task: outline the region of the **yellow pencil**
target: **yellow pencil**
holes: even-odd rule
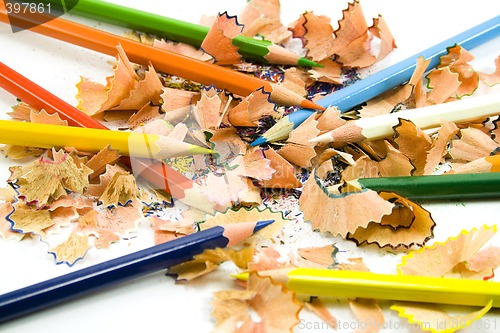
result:
[[[136,157],[160,159],[172,157],[214,153],[212,150],[169,138],[164,136],[131,132],[126,132],[64,126],[42,124],[4,120],[0,120],[0,143],[6,144],[44,148],[55,148],[72,147],[82,151],[97,152],[109,145],[113,149],[118,150],[121,154]]]
[[[361,298],[378,299],[459,305],[478,306],[486,306],[491,300],[494,307],[500,307],[500,283],[480,280],[470,280],[454,278],[444,278],[421,276],[378,274],[374,273],[310,268],[286,268],[261,272],[258,274],[269,276],[274,280],[284,283],[287,288],[299,294],[315,296],[330,296],[342,298]],[[241,280],[248,279],[248,273],[232,275]]]
[[[422,129],[426,129],[440,126],[441,122],[445,120],[459,123],[500,114],[500,95],[496,94],[490,94],[478,97],[466,98],[457,101],[440,104],[371,117],[350,121],[338,128],[330,131],[313,139],[309,140],[311,142],[358,142],[368,140],[374,140],[389,137],[394,133],[393,127],[399,124],[399,119],[404,119],[412,121],[416,126]]]

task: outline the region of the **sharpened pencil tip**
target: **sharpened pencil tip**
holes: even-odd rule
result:
[[[234,278],[241,281],[247,281],[249,277],[249,272],[243,272],[239,273],[231,274],[230,277]]]
[[[275,220],[266,220],[262,221],[258,221],[255,226],[254,231],[254,233],[257,232],[262,229],[271,224],[275,222]]]
[[[251,143],[250,142],[250,147],[251,145],[253,147],[258,146],[267,142],[266,138],[262,136],[258,138]]]
[[[302,57],[298,59],[297,64],[302,67],[324,67],[324,66],[318,63],[304,57]]]
[[[306,109],[321,110],[326,110],[326,108],[315,103],[309,100],[305,99],[300,104],[301,107]]]
[[[190,150],[191,153],[194,154],[218,154],[217,152],[211,149],[206,148],[193,145]]]
[[[310,143],[328,143],[334,141],[329,133],[325,133],[325,134],[318,136],[307,141]]]

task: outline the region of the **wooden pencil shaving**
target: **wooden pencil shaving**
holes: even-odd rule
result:
[[[232,39],[243,32],[243,26],[238,23],[235,16],[229,16],[226,12],[218,15],[202,44],[201,49],[214,58],[216,64],[225,65],[235,64],[241,62],[241,56],[238,52],[238,48],[232,44]]]
[[[402,258],[402,262],[398,267],[399,274],[444,277],[487,280],[493,277],[495,268],[500,264],[494,257],[494,253],[498,253],[498,248],[491,246],[481,250],[496,232],[496,227],[490,227],[483,225],[480,229],[465,230],[455,237],[450,237],[446,242],[438,243],[411,252]],[[447,311],[436,305],[405,302],[395,302],[390,309],[397,311],[400,316],[408,319],[410,323],[419,325],[422,330],[435,333],[442,332],[454,332],[467,326],[483,317],[490,310],[492,303],[491,302],[479,310],[458,315],[450,315]],[[434,321],[430,326],[428,320]]]
[[[246,292],[238,290],[219,291],[215,293],[215,299],[212,303],[214,309],[212,315],[216,321],[215,332],[223,332],[227,331],[232,332],[237,328],[239,323],[243,322],[242,326],[239,327],[239,331],[245,332],[268,331],[291,331],[299,322],[299,313],[302,308],[302,304],[297,301],[293,292],[287,290],[280,284],[274,283],[270,277],[263,277],[256,273],[251,273],[247,285]],[[254,321],[249,313],[253,311],[259,316],[259,321]]]

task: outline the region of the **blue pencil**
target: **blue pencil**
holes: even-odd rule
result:
[[[333,93],[317,101],[317,104],[326,108],[332,105],[336,106],[340,112],[345,112],[409,80],[416,67],[416,59],[421,56],[430,61],[428,69],[436,67],[440,61],[440,57],[447,53],[447,48],[451,47],[457,44],[468,50],[478,46],[500,35],[500,16],[495,17],[406,59],[394,65],[380,71],[370,76]],[[315,111],[307,109],[301,109],[281,119],[272,127],[268,131],[251,143],[251,146],[256,146],[269,142],[276,141],[287,138],[289,133],[307,119]]]
[[[4,294],[0,296],[0,323],[67,301],[128,280],[170,267],[191,259],[194,255],[202,253],[206,249],[220,248],[237,244],[261,229],[274,222],[274,220],[228,224],[224,227],[218,226],[191,234],[174,240],[124,256],[26,287]]]

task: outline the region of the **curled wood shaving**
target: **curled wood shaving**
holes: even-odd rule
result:
[[[92,173],[89,176],[90,179],[92,179],[103,173],[106,169],[106,165],[112,165],[116,163],[120,157],[118,151],[113,149],[109,146],[106,147],[93,156],[89,161],[85,163],[86,167],[92,169]]]
[[[231,99],[226,97],[223,93],[219,92],[216,88],[211,86],[207,89],[202,90],[201,99],[196,104],[192,112],[197,122],[202,129],[210,129],[219,128],[230,107]]]
[[[330,23],[330,19],[325,16],[320,16],[316,15],[312,12],[305,12],[291,29],[293,32],[294,37],[301,37],[304,41],[304,45],[308,50],[307,55],[314,61],[320,61],[330,57],[333,53],[332,48],[334,44],[334,40],[333,29]]]
[[[380,197],[390,202],[394,202],[394,207],[390,216],[385,217],[378,223],[371,222],[368,226],[358,228],[353,233],[349,234],[347,238],[354,241],[359,245],[364,243],[371,244],[375,244],[380,247],[401,248],[409,248],[414,245],[421,246],[434,237],[433,230],[436,225],[429,211],[428,211],[421,206],[402,197],[394,193],[379,193]],[[391,218],[395,220],[385,221],[384,218]]]
[[[496,85],[496,84],[500,83],[500,56],[498,56],[495,60],[495,69],[492,73],[487,73],[479,72],[480,78],[485,83],[490,86]]]
[[[483,226],[478,229],[475,228],[469,231],[463,231],[456,237],[450,238],[445,242],[439,243],[411,252],[406,256],[402,258],[402,262],[398,267],[399,274],[430,276],[442,277],[452,270],[456,265],[469,260],[475,255],[496,232],[496,227]]]
[[[458,79],[461,85],[457,88],[456,93],[457,97],[460,98],[466,95],[470,95],[477,89],[479,82],[479,75],[469,63],[475,58],[471,53],[464,49],[459,45],[455,45],[455,46],[448,48],[448,53],[440,58],[441,63],[436,67],[438,68],[449,67],[450,71],[458,74]]]
[[[484,316],[492,307],[492,300],[488,304],[479,310],[466,314],[451,316],[440,308],[438,305],[430,304],[423,305],[419,303],[403,302],[398,302],[391,306],[392,310],[397,311],[399,316],[407,319],[410,324],[414,324],[420,327],[421,330],[436,333],[452,333],[467,327]]]
[[[84,193],[90,184],[88,178],[92,170],[84,165],[77,166],[72,158],[67,154],[63,154],[61,158],[55,160],[51,160],[46,157],[42,157],[26,166],[16,166],[10,167],[11,175],[8,181],[17,184],[20,197],[24,199],[29,203],[33,202],[38,207],[42,207],[47,204],[63,195],[66,195],[68,191],[79,193]]]
[[[379,161],[372,160],[369,156],[365,155],[357,159],[354,164],[347,166],[342,173],[342,180],[349,181],[360,178],[386,177],[403,176],[409,176],[414,172],[415,168],[409,157],[404,154],[395,148],[388,142],[384,140],[383,145],[386,151]]]
[[[270,277],[262,277],[255,273],[250,273],[246,291],[223,291],[215,293],[215,300],[211,303],[214,309],[212,315],[216,321],[216,330],[223,328],[233,331],[237,328],[238,322],[244,322],[243,325],[250,325],[244,323],[254,321],[250,315],[250,311],[255,312],[259,318],[259,324],[262,330],[268,332],[282,332],[291,331],[299,322],[298,314],[302,308],[302,304],[296,300],[294,293],[287,290],[280,284],[273,282]]]
[[[384,215],[390,214],[393,208],[393,204],[381,198],[376,192],[369,190],[361,192],[345,194],[329,194],[313,173],[307,181],[305,185],[299,201],[300,208],[303,212],[305,221],[311,221],[313,229],[318,229],[321,233],[329,232],[334,235],[339,235],[346,237],[348,233],[354,232],[361,227],[365,227],[372,221],[380,221]],[[318,209],[318,207],[323,207],[323,209]]]
[[[62,120],[58,114],[57,113],[51,114],[47,113],[45,110],[41,110],[38,112],[32,110],[30,113],[30,118],[29,120],[34,123],[50,124],[62,126],[67,126],[68,124],[67,120]]]
[[[399,151],[408,156],[412,164],[415,166],[414,175],[420,175],[424,174],[428,154],[432,146],[432,139],[420,129],[414,125],[410,120],[399,119],[399,124],[394,127],[395,134],[394,137],[394,141],[396,144]]]
[[[243,32],[243,25],[238,24],[236,16],[230,16],[225,12],[218,15],[212,25],[201,45],[201,49],[214,58],[216,63],[220,65],[229,65],[241,62],[241,57],[236,46],[233,46],[232,39]]]
[[[78,260],[84,257],[86,253],[90,248],[88,237],[82,234],[76,233],[72,233],[69,238],[62,243],[55,247],[50,249],[49,253],[53,254],[55,258],[57,263],[67,263],[70,267]]]
[[[181,263],[173,266],[168,269],[169,275],[175,275],[177,281],[187,282],[216,270],[222,262],[231,261],[238,267],[242,269],[246,269],[254,254],[254,245],[252,244],[242,247],[241,249],[225,248],[206,249],[200,254],[194,256],[192,260]]]
[[[113,177],[106,187],[103,193],[100,197],[99,200],[104,206],[108,207],[121,205],[123,206],[138,197],[138,189],[133,175],[128,173],[118,173],[118,172],[113,175]]]
[[[288,161],[300,167],[307,168],[312,167],[312,159],[316,156],[316,152],[314,148],[317,145],[314,143],[310,143],[309,140],[317,136],[320,132],[318,128],[317,129],[318,122],[315,115],[313,114],[300,125],[290,133],[285,145],[277,152]]]
[[[127,98],[120,101],[118,105],[112,108],[114,110],[140,110],[147,104],[151,103],[154,105],[160,104],[160,96],[163,91],[163,85],[159,78],[157,73],[151,63],[146,71],[143,79],[137,81],[131,89]]]
[[[280,18],[280,4],[279,0],[249,0],[238,16],[238,20],[244,26],[243,35],[253,37],[259,34],[267,37],[282,26]]]
[[[496,150],[500,145],[496,142],[488,135],[477,129],[473,128],[468,128],[460,130],[460,138],[451,141],[451,147],[449,151],[450,156],[454,159],[466,162],[470,162],[478,159],[482,157],[486,157]]]
[[[12,230],[12,224],[6,217],[12,214],[14,210],[12,203],[8,202],[0,204],[0,213],[2,217],[0,220],[0,236],[7,240],[11,239],[15,239],[19,241],[24,238],[25,234],[14,230]]]
[[[259,120],[265,116],[269,116],[278,117],[279,115],[276,104],[270,101],[270,94],[261,89],[259,89],[253,92],[228,112],[228,118],[230,123],[234,126],[238,126],[257,127],[259,124]]]
[[[297,188],[302,186],[301,182],[296,178],[294,170],[294,166],[287,161],[271,148],[264,151],[264,156],[271,161],[269,166],[276,171],[269,180],[261,180],[259,183],[260,186],[264,188],[281,188],[286,189]]]

